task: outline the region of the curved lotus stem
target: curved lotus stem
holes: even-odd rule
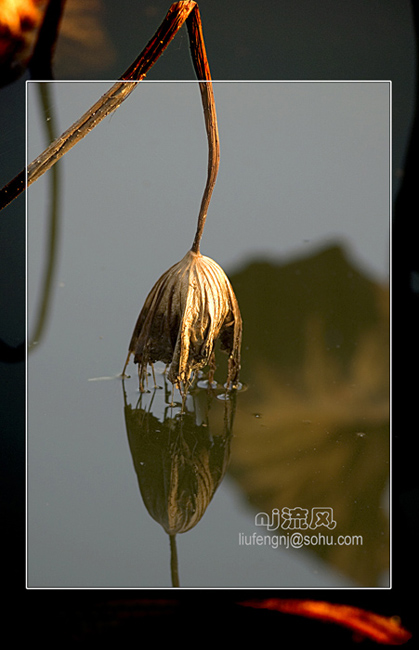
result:
[[[191,251],[198,252],[211,197],[215,184],[218,172],[220,156],[218,126],[210,71],[204,43],[201,21],[199,11],[195,10],[188,18],[187,22],[192,58],[197,78],[199,82],[208,142],[208,166],[207,181],[202,200],[198,220],[197,229]]]

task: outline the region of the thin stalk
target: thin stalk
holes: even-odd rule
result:
[[[200,250],[200,244],[210,201],[218,173],[220,156],[219,138],[215,105],[211,76],[203,37],[202,24],[197,3],[188,0],[173,4],[159,28],[142,52],[116,83],[87,111],[59,137],[55,140],[33,161],[27,166],[26,175],[24,170],[0,191],[0,209],[6,206],[25,189],[25,176],[27,188],[36,181],[107,116],[116,110],[135,88],[137,83],[143,79],[162,53],[167,47],[185,21],[187,25],[193,64],[199,83],[208,143],[208,159],[207,180],[199,212],[197,227],[191,250],[198,254]]]
[[[172,5],[158,30],[138,57],[117,82],[87,111],[59,137],[55,140],[32,162],[28,165],[26,175],[24,170],[0,191],[0,210],[6,206],[25,189],[25,175],[27,188],[36,181],[107,116],[116,110],[135,88],[137,83],[143,79],[162,53],[167,47],[186,20],[193,64],[199,83],[208,142],[208,161],[207,180],[200,208],[196,232],[191,251],[199,253],[201,240],[210,201],[218,173],[220,156],[218,128],[213,90],[210,71],[203,37],[202,24],[197,3],[187,0]]]
[[[109,114],[116,110],[135,88],[137,83],[125,83],[141,81],[156,62],[193,10],[198,11],[196,2],[186,0],[172,4],[164,20],[153,37],[138,57],[122,76],[120,81],[114,84],[91,108],[57,139],[39,156],[6,185],[0,191],[0,210],[8,205],[28,187],[47,171],[67,152]]]
[[[218,127],[213,90],[210,71],[204,41],[202,27],[199,11],[197,10],[192,12],[186,21],[188,32],[193,63],[199,82],[208,142],[208,165],[207,180],[199,212],[197,229],[192,247],[193,252],[198,253],[211,197],[215,184],[219,167],[220,153]]]

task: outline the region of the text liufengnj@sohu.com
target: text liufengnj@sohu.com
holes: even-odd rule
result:
[[[323,545],[332,546],[336,545],[343,546],[348,546],[352,545],[363,546],[363,537],[360,535],[342,535],[336,536],[319,533],[310,535],[305,535],[300,532],[282,535],[265,535],[255,532],[249,536],[241,532],[239,534],[239,546],[270,546],[275,549],[279,547],[287,548],[300,548],[310,546],[318,546]]]

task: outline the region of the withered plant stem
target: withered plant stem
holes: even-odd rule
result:
[[[218,127],[213,90],[210,71],[205,47],[199,10],[191,12],[187,20],[187,25],[193,62],[199,82],[208,142],[208,165],[207,180],[199,212],[197,229],[192,247],[193,252],[198,253],[200,249],[200,244],[210,201],[215,184],[219,167],[220,153]]]
[[[118,108],[134,89],[139,81],[143,80],[152,67],[188,18],[188,31],[191,42],[191,51],[195,69],[199,80],[210,80],[210,74],[203,41],[201,20],[197,3],[190,0],[172,3],[165,18],[153,37],[137,58],[116,83],[84,114],[75,123],[53,142],[32,162],[4,187],[0,191],[0,210],[4,208],[47,171],[66,153],[107,116]],[[194,243],[195,250],[199,250],[199,245],[208,206],[218,169],[216,146],[210,146],[209,174],[199,215],[198,228]],[[200,84],[206,125],[209,142],[218,142],[218,138],[211,82],[206,81]]]

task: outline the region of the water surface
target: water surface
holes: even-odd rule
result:
[[[33,587],[166,587],[172,585],[170,526],[190,527],[176,534],[177,565],[182,587],[294,587],[387,586],[389,565],[388,268],[389,197],[389,85],[384,83],[216,83],[215,88],[221,143],[221,165],[202,244],[202,251],[220,263],[233,282],[244,320],[242,380],[246,389],[237,394],[234,406],[201,388],[191,395],[187,417],[165,407],[164,375],[158,374],[159,390],[140,397],[134,367],[125,383],[119,377],[136,317],[151,286],[191,245],[206,173],[206,142],[198,88],[195,83],[143,83],[119,111],[98,127],[60,163],[57,261],[46,324],[29,355],[28,388],[28,586]],[[51,174],[37,182],[28,192],[28,330],[33,333],[42,289],[51,191]],[[110,84],[58,83],[51,87],[51,107],[61,131],[107,89]],[[33,159],[45,145],[36,84],[28,84],[28,158]],[[309,535],[302,548],[285,547],[293,532]],[[179,476],[182,491],[166,489]],[[222,387],[223,364],[216,377]],[[281,525],[268,531],[277,516]]]

